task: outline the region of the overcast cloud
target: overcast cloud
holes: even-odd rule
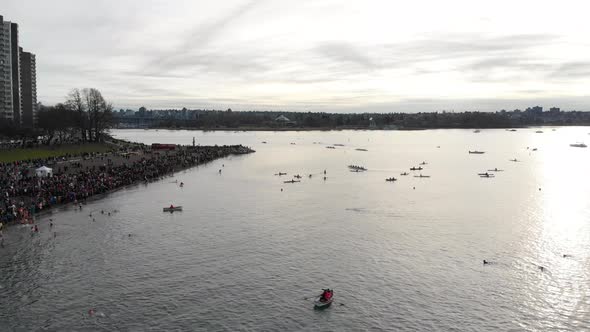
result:
[[[583,1],[529,1],[417,0],[413,1],[257,0],[192,1],[166,0],[36,0],[2,0],[0,14],[7,20],[19,23],[21,46],[37,55],[38,99],[46,104],[58,103],[73,87],[96,87],[118,108],[136,108],[143,105],[149,108],[206,108],[248,110],[267,110],[384,112],[454,110],[491,111],[526,107],[535,104],[590,111],[590,25],[586,24],[590,5]]]

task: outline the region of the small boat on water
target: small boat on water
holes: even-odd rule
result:
[[[543,133],[543,131],[539,130],[534,133]]]
[[[518,130],[514,129],[511,129],[507,131],[513,132],[516,132]]]
[[[418,165],[427,165],[427,164],[424,160],[423,162]]]
[[[412,171],[419,171],[424,169],[421,167],[413,167],[409,169]]]
[[[421,175],[415,176],[413,177],[417,178],[430,178],[430,176],[428,176],[420,174]]]
[[[333,146],[337,146],[342,147],[345,145],[343,144],[333,144]]]
[[[301,176],[298,174],[294,176],[294,178],[301,179]]]
[[[389,178],[386,178],[385,181],[390,182],[398,181],[397,180],[397,179],[393,177]]]
[[[280,172],[273,175],[277,176],[281,176],[286,175],[288,174],[285,172],[286,173]]]
[[[476,130],[474,130],[473,133],[480,133],[480,130],[478,129]]]
[[[538,151],[538,148],[533,148],[532,151]]]
[[[478,176],[483,177],[490,178],[488,177],[493,177],[496,175],[487,172],[485,173],[478,173]]]
[[[361,148],[360,148],[354,149],[357,151],[365,151],[365,152],[369,150]]]
[[[337,149],[333,146],[326,146],[327,149]]]
[[[171,206],[169,207],[165,207],[163,208],[163,212],[169,212],[182,211],[182,206]]]
[[[474,150],[476,151],[469,151],[469,154],[483,154],[486,152],[482,151]]]
[[[405,172],[404,172],[399,175],[404,176],[405,176],[409,175],[409,173]]]
[[[297,183],[302,181],[296,180],[290,180],[288,181],[284,181],[284,183]]]
[[[334,294],[333,290],[328,289],[324,289],[322,294],[315,299],[314,302],[314,308],[317,309],[323,309],[327,308],[332,304],[334,296]]]
[[[509,161],[514,162],[519,162],[519,159],[518,161],[515,157],[514,159],[510,159]]]
[[[573,144],[570,144],[571,147],[575,147],[586,148],[587,146],[586,144],[582,143],[577,143]]]
[[[292,142],[293,143],[289,143],[292,145],[296,145],[296,143]]]
[[[366,171],[367,169],[365,167],[361,166],[353,165],[349,165],[348,168],[349,168],[353,171]]]
[[[262,141],[262,144],[267,144],[267,142],[266,141]]]
[[[500,172],[504,171],[502,169],[494,168],[495,169],[490,169],[486,171],[488,172]]]

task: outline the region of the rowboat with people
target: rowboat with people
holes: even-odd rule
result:
[[[332,304],[334,297],[334,291],[330,289],[324,289],[322,290],[322,294],[317,297],[314,301],[314,308],[317,309],[323,309],[327,308]]]
[[[365,167],[361,166],[354,165],[350,165],[347,167],[351,169],[351,170],[356,172],[361,171],[366,171],[367,169]]]
[[[487,172],[485,173],[478,173],[478,177],[479,176],[483,178],[488,178],[495,177],[495,175]]]
[[[413,167],[409,169],[412,171],[420,171],[424,169],[421,167]]]
[[[163,212],[173,212],[182,211],[182,206],[176,206],[170,205],[169,207],[165,207],[163,208]]]
[[[391,178],[386,178],[385,181],[390,182],[398,181],[397,180],[397,179],[393,177],[389,177]]]

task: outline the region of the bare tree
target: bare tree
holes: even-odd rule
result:
[[[86,141],[88,136],[87,137],[88,123],[88,113],[86,113],[87,108],[81,93],[77,88],[70,91],[67,98],[66,104],[70,110],[75,111],[78,115],[78,125],[81,137],[83,141]]]
[[[112,105],[106,102],[99,90],[92,88],[82,90],[82,95],[84,103],[88,112],[89,124],[88,131],[90,140],[99,141],[104,131],[112,126]]]

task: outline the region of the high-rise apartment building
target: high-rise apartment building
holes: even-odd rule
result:
[[[36,126],[37,120],[37,106],[36,83],[36,64],[35,55],[29,52],[23,52],[21,47],[20,50],[20,65],[21,87],[21,98],[22,120],[21,122],[23,127],[32,128]]]
[[[0,15],[0,117],[3,118],[12,120],[14,118],[13,103],[12,72],[11,28],[10,22],[4,22],[3,17]]]
[[[0,16],[0,118],[11,120],[18,126],[23,125],[29,127],[35,126],[36,110],[36,67],[34,54],[23,52],[19,45],[19,37],[18,24],[6,21]],[[22,55],[26,58],[24,60],[20,59]]]

